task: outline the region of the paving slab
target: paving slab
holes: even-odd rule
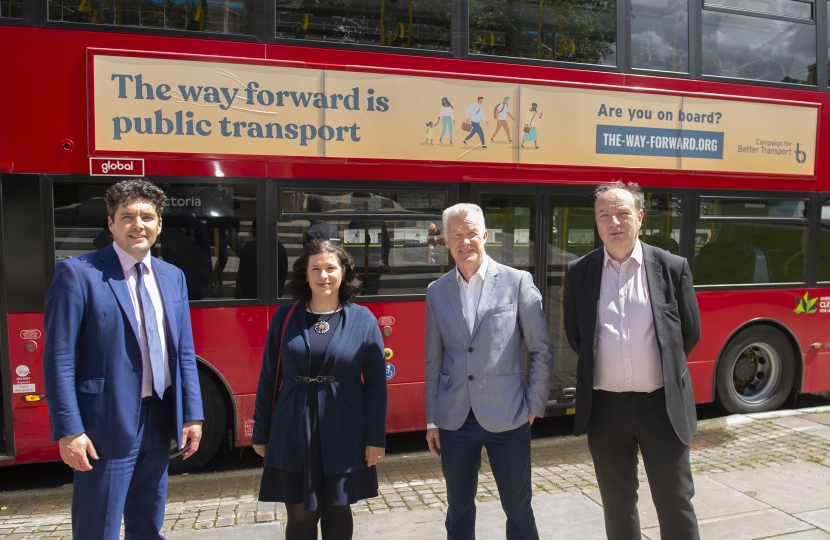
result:
[[[826,425],[830,426],[830,412],[823,412],[821,413],[805,414],[803,417],[809,420]]]
[[[532,505],[540,540],[549,540],[567,538],[577,538],[581,540],[605,540],[606,536],[602,508],[579,491],[552,494],[534,495]],[[506,536],[506,518],[499,501],[477,503],[476,540],[503,540]]]
[[[826,531],[830,532],[830,508],[825,508],[826,509],[817,510],[796,514],[794,516]],[[830,500],[825,503],[829,507],[830,507]]]
[[[751,540],[774,537],[790,533],[814,529],[812,526],[776,509],[769,509],[760,511],[720,517],[703,520],[699,520],[700,540],[726,539],[731,540]],[[656,540],[661,538],[659,528],[643,529],[642,534],[650,540]]]
[[[812,530],[804,531],[791,534],[781,535],[773,537],[772,538],[783,540],[826,540],[830,539],[830,535],[820,530],[814,529]]]
[[[703,475],[696,475],[694,479],[695,485],[695,495],[692,500],[696,514],[699,520],[765,509],[770,508],[767,504],[718,482],[714,478]],[[641,482],[638,492],[639,496],[638,509],[640,516],[641,529],[660,526],[648,482]],[[601,505],[601,498],[598,489],[584,491],[584,494]]]
[[[166,533],[169,538],[185,540],[195,539],[202,540],[271,540],[282,539],[283,535],[281,523],[269,523],[269,524],[234,527],[206,530],[184,534],[174,534]]]
[[[797,431],[804,432],[830,440],[830,426],[814,421],[804,416],[792,416],[781,418],[773,419],[771,423]]]
[[[743,493],[752,492],[756,494],[755,499],[791,514],[826,508],[830,499],[830,468],[816,463],[808,462],[782,464],[777,467],[771,467],[764,470],[744,470],[719,474],[715,477],[717,481]]]
[[[444,524],[445,516],[443,512],[437,508],[435,509],[404,511],[381,514],[373,514],[354,516],[354,529],[353,540],[375,540],[379,538],[393,538],[397,540],[421,540],[433,538],[441,538],[446,536],[446,530]]]

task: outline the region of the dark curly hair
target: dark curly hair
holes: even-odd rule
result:
[[[109,216],[114,219],[116,211],[123,205],[138,199],[145,199],[149,201],[154,205],[157,215],[161,218],[166,197],[164,191],[151,182],[141,178],[136,178],[122,181],[112,185],[107,190],[105,199]]]
[[[288,286],[288,291],[295,300],[311,300],[312,294],[307,277],[307,270],[308,262],[311,256],[326,253],[334,254],[338,259],[343,272],[343,277],[339,291],[339,297],[341,301],[350,301],[362,291],[362,285],[357,276],[353,259],[339,244],[325,239],[315,239],[305,245],[299,257],[293,264],[293,278]]]

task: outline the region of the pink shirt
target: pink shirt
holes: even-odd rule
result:
[[[613,392],[651,392],[664,386],[661,356],[656,338],[645,267],[644,268],[642,244],[638,240],[630,258],[622,264],[614,261],[605,250],[604,255],[598,311],[598,345],[593,380],[595,389]]]
[[[113,247],[119,259],[123,271],[135,312],[140,340],[140,347],[143,371],[142,386],[142,398],[153,394],[152,370],[146,333],[143,326],[143,320],[139,305],[136,283],[137,271],[134,265],[139,261],[131,255],[122,250],[114,241]],[[170,387],[171,379],[169,367],[169,358],[166,346],[164,316],[164,310],[151,262],[152,257],[149,253],[141,262],[145,264],[144,275],[144,283],[152,302],[156,317],[163,355],[165,378],[165,388]]]

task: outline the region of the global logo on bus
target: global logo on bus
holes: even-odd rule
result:
[[[801,298],[795,296],[796,306],[794,312],[797,314],[811,314],[817,312],[817,304],[820,298],[811,298],[808,290]]]
[[[144,176],[144,159],[122,158],[116,159],[114,158],[90,158],[90,175],[95,176]]]

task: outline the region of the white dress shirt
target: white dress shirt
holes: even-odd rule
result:
[[[137,320],[143,373],[141,397],[147,397],[153,395],[153,378],[148,343],[138,297],[137,284],[137,270],[134,265],[139,261],[131,255],[122,250],[114,241],[113,247],[119,259],[128,288]],[[171,383],[164,318],[164,308],[151,262],[152,256],[148,253],[143,261],[145,267],[143,280],[152,303],[156,318],[163,356],[165,379],[165,388],[169,387]]]
[[[479,123],[487,121],[484,113],[482,105],[477,103],[473,103],[473,104],[469,106],[465,114],[466,117],[470,118],[471,122]]]
[[[664,386],[661,356],[656,337],[645,266],[644,267],[642,246],[638,239],[630,258],[621,264],[613,260],[605,250],[601,278],[601,285],[598,309],[598,339],[597,356],[594,369],[594,388],[611,392],[651,392]]]

